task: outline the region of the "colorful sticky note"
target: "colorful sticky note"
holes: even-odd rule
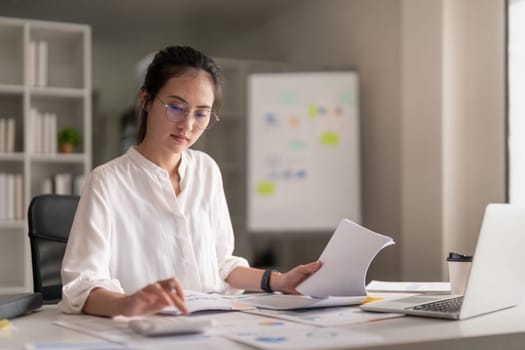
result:
[[[353,90],[349,88],[340,92],[337,97],[339,102],[342,104],[352,105],[355,104],[355,94]]]
[[[297,104],[298,100],[298,98],[296,94],[292,92],[284,92],[280,95],[279,99],[282,104],[289,105]]]
[[[295,128],[299,127],[301,123],[300,124],[300,119],[296,116],[290,116],[288,120],[288,122],[290,126]]]
[[[369,303],[382,300],[384,299],[383,297],[379,297],[373,296],[368,295],[366,299],[365,300],[364,302],[363,300],[363,304]]]
[[[305,169],[301,169],[297,171],[296,175],[298,178],[302,178],[306,177],[306,171]]]
[[[321,144],[326,145],[331,145],[329,146],[337,145],[339,144],[340,134],[336,132],[324,132],[321,136]]]
[[[317,107],[314,105],[309,105],[308,108],[308,116],[313,119],[315,119],[317,116]]]
[[[276,115],[273,113],[269,112],[265,115],[264,119],[266,123],[267,124],[272,126],[277,124],[278,121]]]
[[[265,195],[273,195],[275,191],[275,183],[270,181],[260,181],[257,185],[256,190],[258,194]]]
[[[6,319],[0,319],[0,329],[9,329],[10,327],[10,322]]]
[[[299,140],[293,140],[288,143],[288,149],[297,151],[302,150],[306,148],[306,144],[303,141]]]

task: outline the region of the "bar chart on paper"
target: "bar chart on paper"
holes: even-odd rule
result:
[[[269,231],[318,231],[333,230],[344,216],[360,223],[361,212],[359,136],[358,76],[355,71],[330,71],[326,72],[251,74],[248,79],[248,134],[247,225],[250,232]]]

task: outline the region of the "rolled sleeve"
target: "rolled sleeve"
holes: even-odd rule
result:
[[[247,260],[241,257],[233,256],[228,257],[230,258],[225,259],[219,271],[220,276],[223,281],[225,281],[232,271],[239,267],[249,267],[249,264]],[[227,282],[224,282],[226,287],[222,293],[230,295],[234,295],[243,294],[244,290],[231,287]]]
[[[59,309],[65,313],[81,313],[85,303],[91,291],[96,288],[104,288],[115,292],[124,293],[119,281],[114,279],[112,280],[98,280],[90,278],[87,276],[82,276],[73,280],[62,288],[63,297],[59,304]]]

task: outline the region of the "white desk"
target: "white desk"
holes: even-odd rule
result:
[[[433,350],[442,349],[452,350],[457,349],[504,349],[508,350],[525,348],[525,303],[517,307],[461,321],[454,321],[412,317],[404,317],[376,322],[347,326],[347,328],[365,335],[373,335],[375,339],[365,344],[348,344],[347,349],[402,349],[406,350],[417,349]],[[76,316],[61,315],[55,307],[47,306],[42,310],[30,315],[11,320],[12,328],[10,334],[0,332],[0,349],[22,349],[25,343],[32,343],[66,341],[85,341],[98,339],[85,334],[57,326],[51,323],[58,318],[71,317]],[[251,348],[223,338],[213,338],[212,342],[191,345],[192,350],[196,350],[200,348],[213,349],[251,349]],[[158,349],[182,348],[176,337],[165,337],[157,340],[158,344],[150,348]],[[258,317],[253,314],[249,317]]]

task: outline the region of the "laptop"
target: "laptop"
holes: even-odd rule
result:
[[[525,264],[525,207],[508,204],[492,203],[486,207],[464,295],[416,295],[398,299],[379,301],[361,305],[361,309],[368,311],[401,313],[411,315],[451,319],[464,319],[515,306],[520,303],[525,293],[525,274],[522,269]]]

